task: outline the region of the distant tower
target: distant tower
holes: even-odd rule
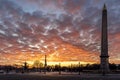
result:
[[[47,57],[45,53],[45,58],[44,69],[44,74],[46,74],[47,62]]]
[[[100,67],[101,71],[103,74],[104,75],[109,72],[109,62],[108,49],[108,39],[107,26],[107,9],[105,3],[102,11],[102,28],[101,41],[101,55],[100,56],[101,60]]]

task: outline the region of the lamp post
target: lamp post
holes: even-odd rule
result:
[[[80,70],[81,66],[80,68],[80,62],[78,63],[78,67],[79,73],[78,73],[80,76],[80,72],[81,68]]]
[[[59,63],[59,75],[61,75],[61,63]]]
[[[116,71],[118,71],[118,66],[120,65],[116,64]]]

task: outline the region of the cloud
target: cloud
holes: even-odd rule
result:
[[[1,55],[5,55],[1,60],[5,61],[4,60],[5,56],[6,55],[10,56],[9,59],[11,59],[13,55],[14,56],[19,57],[18,61],[23,60],[23,61],[26,59],[22,58],[24,54],[24,53],[30,55],[28,56],[29,60],[33,60],[33,56],[35,56],[40,55],[40,59],[41,57],[41,53],[47,53],[51,60],[58,61],[61,57],[61,61],[66,60],[66,61],[73,60],[80,61],[79,57],[83,56],[84,57],[83,61],[87,61],[87,59],[91,61],[92,62],[96,61],[99,56],[100,52],[100,48],[101,20],[101,14],[102,8],[104,1],[99,1],[89,0],[91,1],[85,0],[33,0],[22,0],[18,1],[14,0],[1,0],[0,3],[0,42],[2,42],[0,46],[0,51]],[[110,28],[109,26],[110,46],[109,44],[110,50],[109,49],[110,55],[114,55],[116,59],[120,50],[116,47],[119,47],[119,42],[118,40],[120,28],[119,30],[119,16],[118,12],[120,8],[115,8],[116,5],[118,5],[117,0],[115,4],[112,4],[112,1],[109,2],[107,2],[108,10],[108,21]],[[111,46],[116,46],[112,49]],[[73,59],[69,57],[74,56]],[[114,60],[113,56],[110,58]],[[53,56],[57,56],[54,59]],[[26,3],[26,5],[23,4]],[[78,53],[78,57],[77,54],[75,54]],[[116,53],[116,55],[113,54]]]

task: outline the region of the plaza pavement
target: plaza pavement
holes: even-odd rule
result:
[[[14,73],[4,74],[0,74],[0,80],[120,80],[120,74],[108,74],[105,76],[100,75],[102,74],[86,74],[88,73],[84,74],[86,73],[81,73],[79,76],[78,73],[74,73],[62,72],[61,76],[60,74],[59,76],[59,72],[47,72],[45,75],[42,71],[42,73],[38,72],[32,72],[34,73],[30,72],[32,73],[23,73],[25,74],[19,73]]]

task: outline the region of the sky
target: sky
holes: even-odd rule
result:
[[[119,51],[120,45],[120,1],[118,0],[0,0],[0,65],[6,65],[21,64],[26,61],[29,63],[35,62],[33,61],[37,60],[44,61],[44,56],[46,53],[47,57],[47,61],[50,62],[80,62],[78,61],[85,63],[98,63],[100,62],[99,58],[100,54],[101,38],[101,28],[102,10],[104,3],[106,4],[108,13],[108,36],[109,41],[108,45],[109,49],[109,55],[110,63],[113,63],[120,64],[120,49]]]

